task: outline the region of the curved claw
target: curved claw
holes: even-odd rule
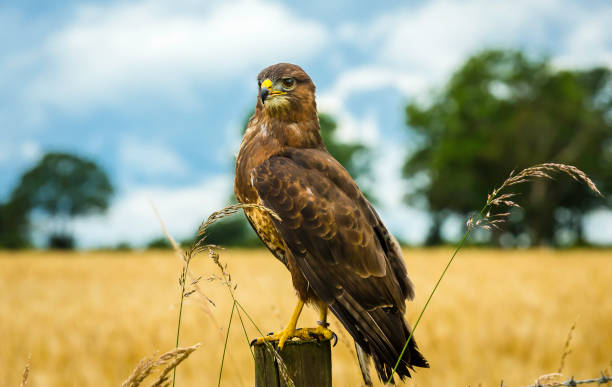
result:
[[[277,352],[279,351],[278,343],[276,341],[272,341],[268,343],[271,345],[272,345],[273,349]],[[249,344],[251,346],[256,345],[260,338],[256,338],[252,340],[251,340]],[[262,342],[265,343],[265,342],[266,341]]]
[[[292,330],[291,331],[286,329],[279,332],[270,332],[265,336],[253,339],[250,343],[250,346],[267,342],[274,346],[276,351],[281,350],[286,342],[291,340],[293,338],[298,338],[304,340],[317,340],[317,341],[329,339],[333,339],[333,346],[335,347],[338,341],[338,336],[330,330],[321,325],[316,328],[300,328]]]

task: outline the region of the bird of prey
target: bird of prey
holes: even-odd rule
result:
[[[365,353],[373,358],[379,377],[385,380],[389,378],[410,333],[410,328],[404,318],[405,300],[414,298],[413,285],[408,276],[399,246],[346,170],[328,153],[322,140],[315,100],[315,84],[302,68],[294,64],[281,63],[265,68],[258,76],[258,96],[254,115],[250,118],[236,161],[234,192],[240,203],[260,204],[272,210],[279,216],[280,221],[261,208],[246,208],[245,214],[256,233],[272,253],[288,268],[299,300],[285,330],[257,339],[276,341],[281,349],[287,340],[296,337],[330,338],[333,334],[327,327],[327,310],[331,310]],[[410,376],[409,368],[429,366],[412,337],[396,371],[400,377]],[[305,303],[320,309],[320,319],[316,328],[296,329],[296,324]]]

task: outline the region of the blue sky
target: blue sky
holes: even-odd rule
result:
[[[82,246],[95,246],[126,241],[139,245],[161,233],[148,200],[156,204],[172,235],[185,238],[203,217],[226,203],[233,179],[232,163],[239,144],[240,126],[256,100],[256,74],[265,66],[283,61],[300,64],[316,82],[319,110],[334,114],[339,121],[339,134],[343,139],[365,141],[375,154],[376,192],[382,217],[399,236],[418,243],[424,236],[429,222],[424,212],[401,205],[401,195],[408,187],[399,177],[399,168],[406,152],[414,145],[404,125],[403,106],[413,98],[425,98],[431,90],[444,84],[451,72],[471,54],[486,47],[511,47],[550,57],[557,68],[579,68],[601,65],[612,67],[612,6],[609,2],[452,0],[363,2],[347,1],[275,2],[253,1],[223,2],[139,0],[127,1],[2,2],[0,8],[0,197],[5,199],[25,168],[31,167],[44,152],[51,150],[70,151],[96,160],[107,170],[118,190],[108,214],[78,219],[72,224]],[[609,212],[595,211],[586,224],[594,241],[612,241],[612,217]]]

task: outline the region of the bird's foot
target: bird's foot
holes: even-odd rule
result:
[[[315,339],[320,341],[333,339],[334,341],[333,346],[335,346],[338,340],[337,336],[334,332],[326,327],[330,324],[321,324],[315,328],[299,328],[300,333],[299,337],[305,340],[311,340]]]
[[[287,341],[296,338],[306,341],[315,340],[327,340],[334,339],[334,347],[337,342],[337,337],[335,333],[323,326],[319,326],[315,328],[311,328],[285,329],[278,332],[274,332],[262,337],[257,338],[252,341],[250,345],[261,344],[265,342],[278,342],[278,348],[282,349]]]
[[[299,337],[299,330],[288,328],[282,330],[277,332],[272,332],[265,336],[254,339],[251,343],[251,345],[257,344],[261,344],[265,342],[278,342],[278,348],[282,349],[286,341],[295,337]]]

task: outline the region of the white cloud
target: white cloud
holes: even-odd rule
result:
[[[390,68],[371,66],[365,66],[352,69],[342,73],[334,83],[332,87],[325,90],[317,97],[317,104],[319,110],[334,115],[338,122],[338,136],[341,141],[355,141],[364,143],[370,146],[376,146],[379,140],[380,132],[378,125],[378,118],[374,108],[380,107],[374,103],[371,109],[364,112],[358,117],[352,113],[347,105],[347,99],[357,94],[379,90],[396,90],[405,95],[415,94],[424,91],[428,85],[415,74],[399,73]]]
[[[41,157],[42,153],[41,147],[38,143],[31,141],[26,141],[20,145],[20,152],[23,158],[27,161],[34,161]]]
[[[9,140],[0,141],[0,165],[6,164],[9,165],[14,165],[24,163],[22,162],[30,163],[38,160],[42,154],[41,148],[38,143],[30,140],[25,140],[21,142],[15,143]]]
[[[393,234],[403,240],[412,244],[418,244],[424,241],[430,226],[430,220],[428,215],[425,211],[413,208],[409,208],[404,205],[403,199],[408,183],[400,174],[405,156],[405,152],[402,146],[395,143],[388,142],[379,146],[385,152],[379,152],[372,167],[376,180],[373,190],[377,201],[375,205],[383,221]]]
[[[585,233],[589,242],[592,243],[602,245],[612,245],[612,210],[609,208],[602,207],[587,214],[584,219]]]
[[[612,8],[595,13],[590,13],[581,17],[583,21],[573,29],[573,31],[568,38],[562,51],[553,61],[560,67],[586,67],[596,65],[604,65],[612,68],[612,30],[609,23],[612,19]]]
[[[338,117],[342,139],[363,140],[361,112],[351,111],[348,101],[349,97],[362,93],[388,89],[398,90],[402,96],[426,101],[429,89],[441,87],[455,69],[470,55],[485,47],[507,47],[525,49],[529,52],[551,54],[554,63],[568,67],[607,64],[612,66],[612,29],[608,27],[612,16],[612,7],[595,13],[591,7],[576,2],[547,0],[537,2],[522,0],[510,2],[491,2],[487,0],[434,0],[415,5],[393,10],[373,20],[369,25],[343,24],[337,28],[338,40],[348,42],[368,53],[372,60],[344,71],[338,76],[332,86],[322,91],[318,97],[318,105],[322,111],[330,112]],[[376,114],[368,112],[369,127],[377,127]]]
[[[348,97],[354,94],[368,91],[384,89],[394,89],[399,90],[402,94],[407,95],[423,91],[428,85],[422,77],[415,73],[399,72],[395,69],[390,67],[370,65],[350,69],[344,72],[337,78],[332,87],[324,91],[318,98],[318,104],[323,110],[335,112],[343,108],[344,100]]]
[[[190,169],[188,165],[180,155],[168,146],[161,143],[141,141],[133,139],[128,139],[121,142],[118,153],[119,161],[123,169],[129,172],[144,175],[148,177],[163,176],[186,176]]]
[[[524,0],[509,2],[492,2],[485,0],[456,1],[452,0],[436,0],[385,15],[374,22],[366,34],[365,42],[376,46],[375,62],[393,66],[408,72],[418,73],[430,82],[440,82],[470,54],[487,46],[523,48],[557,54],[558,46],[570,55],[580,47],[571,43],[582,30],[587,29],[589,37],[595,35],[600,48],[605,41],[604,36],[610,37],[610,30],[603,22],[593,25],[593,12],[584,12],[585,7],[578,3],[566,1],[544,1],[536,2]],[[564,34],[558,33],[561,26]],[[600,20],[610,20],[604,16]],[[592,53],[589,58],[594,59]]]
[[[550,54],[556,64],[570,67],[604,64],[612,66],[612,31],[609,27],[609,22],[612,18],[612,7],[595,12],[588,6],[581,3],[548,0],[536,2],[525,0],[509,2],[491,2],[487,0],[433,0],[416,5],[393,10],[375,19],[369,24],[358,28],[350,23],[337,27],[339,40],[347,41],[369,53],[370,61],[343,72],[333,86],[320,96],[320,105],[332,110],[341,110],[346,96],[360,92],[391,87],[401,91],[403,95],[410,96],[421,93],[428,88],[442,85],[454,70],[470,55],[481,49],[489,47],[507,47],[524,49],[530,52]]]
[[[324,45],[327,33],[320,24],[299,18],[282,5],[258,1],[220,2],[210,6],[201,6],[194,2],[184,1],[168,2],[144,0],[133,3],[117,2],[107,5],[83,6],[78,9],[73,20],[51,35],[39,50],[15,55],[5,62],[20,64],[6,67],[13,70],[26,68],[36,74],[22,87],[28,101],[35,105],[42,103],[68,110],[79,109],[90,104],[104,104],[117,103],[125,94],[148,92],[164,95],[169,93],[174,97],[189,93],[194,83],[215,82],[216,86],[244,71],[252,72],[267,64],[282,60],[303,60],[312,56]]]
[[[286,6],[261,0],[206,3],[189,0],[138,0],[134,2],[112,2],[107,4],[78,6],[58,29],[51,31],[39,46],[19,53],[8,51],[0,56],[0,84],[18,104],[0,111],[3,118],[15,110],[20,122],[41,123],[50,107],[73,113],[98,109],[111,104],[115,112],[130,97],[155,95],[177,104],[188,104],[195,87],[207,85],[209,91],[228,83],[252,78],[261,67],[277,61],[307,62],[320,66],[318,55],[327,46],[326,58],[338,56],[337,63],[351,64],[318,97],[319,110],[333,113],[339,121],[339,134],[344,140],[361,141],[385,150],[375,162],[380,213],[391,228],[410,241],[418,241],[428,229],[427,215],[419,211],[405,208],[401,202],[405,183],[399,174],[403,153],[393,138],[385,138],[387,128],[380,128],[380,105],[372,103],[372,110],[354,111],[347,101],[356,94],[391,88],[410,98],[443,83],[454,69],[471,53],[487,46],[510,46],[551,54],[555,64],[562,66],[585,66],[604,63],[612,66],[612,30],[609,26],[612,9],[595,10],[587,3],[547,0],[535,2],[524,0],[509,2],[434,0],[389,11],[369,24],[357,23],[340,25],[331,34],[320,22],[299,17]],[[77,235],[87,246],[124,241],[141,243],[159,234],[159,226],[148,204],[149,195],[156,202],[173,235],[191,232],[202,217],[223,204],[231,183],[229,177],[180,189],[142,188],[131,189],[118,198],[106,216],[78,220]],[[177,153],[153,141],[133,141],[122,144],[118,150],[121,165],[149,176],[190,173],[186,161]],[[15,155],[23,159],[37,155],[37,144],[20,141],[12,145],[0,144],[0,164]],[[351,51],[368,54],[363,60]],[[334,50],[339,43],[349,50]],[[610,225],[610,219],[603,218],[601,225]],[[217,153],[226,158],[223,148]],[[225,99],[227,92],[218,94]]]
[[[337,139],[343,142],[361,143],[370,147],[377,147],[380,135],[380,131],[378,125],[378,120],[375,114],[374,110],[366,111],[362,116],[358,117],[343,109],[338,111],[333,112],[333,116],[336,120],[338,127],[336,133]],[[321,110],[327,113],[331,113],[331,110]]]
[[[376,56],[377,61],[403,68],[407,71],[415,72],[431,80],[447,73],[459,63],[468,52],[482,46],[484,40],[491,40],[495,37],[501,37],[501,32],[508,28],[513,29],[515,18],[506,9],[502,23],[497,25],[495,16],[503,8],[511,8],[510,3],[502,2],[492,3],[479,0],[463,2],[440,0],[425,3],[421,6],[386,15],[375,21],[370,29],[370,38],[374,42],[381,42]]]
[[[150,187],[135,188],[126,192],[116,199],[106,214],[79,218],[73,221],[72,226],[75,232],[75,236],[81,247],[89,247],[107,246],[123,242],[128,242],[137,246],[141,246],[156,237],[162,235],[160,225],[151,206],[150,201],[154,203],[169,232],[174,238],[179,239],[192,236],[200,222],[206,218],[210,213],[221,208],[227,204],[228,194],[231,190],[232,176],[217,176],[192,186],[180,188]]]

